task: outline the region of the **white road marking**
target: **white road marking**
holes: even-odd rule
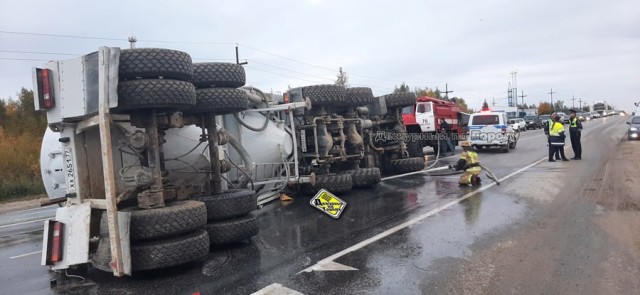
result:
[[[353,268],[353,267],[342,264],[332,261],[328,261],[326,262],[321,264],[319,263],[313,266],[313,270],[316,271],[351,271],[358,270],[357,268]]]
[[[0,226],[0,228],[10,227],[15,226],[26,224],[37,222],[41,222],[47,220],[49,220],[49,218],[44,218],[46,219],[41,219],[29,221],[17,223],[9,224]]]
[[[41,253],[43,251],[36,251],[34,252],[28,253],[15,256],[11,257],[8,258],[10,259],[15,259],[24,257],[37,254]]]
[[[379,234],[358,243],[352,246],[319,261],[314,265],[303,270],[298,273],[313,271],[318,265],[332,262],[336,259],[354,251],[358,250],[377,241],[423,220],[459,203],[464,200],[469,198],[496,185],[497,183],[493,182],[489,184],[466,194],[435,209],[425,213],[410,220],[387,230]],[[547,159],[547,157],[545,157],[512,173],[500,179],[501,184],[505,180],[510,178],[538,164]]]
[[[285,287],[280,284],[274,283],[254,293],[251,294],[254,295],[304,295],[304,294],[291,289]]]

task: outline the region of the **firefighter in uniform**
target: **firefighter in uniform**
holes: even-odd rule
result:
[[[565,136],[564,124],[560,120],[560,116],[556,114],[553,118],[553,123],[549,127],[549,141],[550,147],[549,158],[549,162],[555,162],[553,155],[557,152],[559,152],[563,161],[570,161],[566,157],[564,153],[564,149],[566,134]]]
[[[571,144],[574,154],[573,160],[581,160],[582,149],[580,140],[581,136],[582,124],[578,119],[576,115],[576,111],[572,109],[570,112],[570,127],[569,131]]]
[[[466,185],[471,186],[480,184],[481,181],[479,176],[482,170],[479,164],[479,158],[477,153],[471,149],[470,141],[462,141],[461,144],[463,151],[459,160],[456,165],[450,165],[449,168],[455,168],[456,171],[465,170],[459,180],[459,185]]]

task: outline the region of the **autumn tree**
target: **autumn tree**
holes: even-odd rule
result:
[[[335,85],[337,85],[345,87],[349,87],[348,80],[349,82],[349,79],[347,73],[343,71],[342,67],[340,67],[337,76],[337,80],[335,81]]]
[[[18,94],[18,98],[13,100],[0,100],[0,200],[22,196],[39,194],[43,192],[42,180],[40,175],[39,156],[42,139],[46,126],[46,115],[41,112],[36,112],[34,108],[34,95],[32,91],[23,88]]]
[[[405,93],[410,92],[410,87],[403,82],[399,87],[397,86],[395,86],[394,93]]]
[[[550,103],[544,102],[542,102],[538,107],[538,115],[541,115],[550,114],[554,112],[553,108],[552,108]]]
[[[466,102],[463,98],[454,97],[450,99],[453,102],[461,108],[463,112],[467,113],[471,113],[472,111],[468,106]]]

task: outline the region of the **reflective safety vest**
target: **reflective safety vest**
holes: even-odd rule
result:
[[[549,135],[552,136],[560,136],[560,133],[565,131],[564,128],[563,124],[558,122],[553,122],[551,126],[550,124],[549,131]]]
[[[466,151],[461,153],[461,159],[464,159],[468,168],[465,171],[473,173],[474,172],[479,172],[481,171],[481,167],[479,165],[479,158],[477,153],[473,151]]]
[[[575,116],[570,122],[570,127],[573,128],[577,128],[577,119]]]

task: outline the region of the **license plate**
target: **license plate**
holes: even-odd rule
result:
[[[72,149],[71,147],[65,147],[64,151],[65,175],[67,187],[67,193],[71,193],[76,191],[75,172],[73,160],[73,156]]]

